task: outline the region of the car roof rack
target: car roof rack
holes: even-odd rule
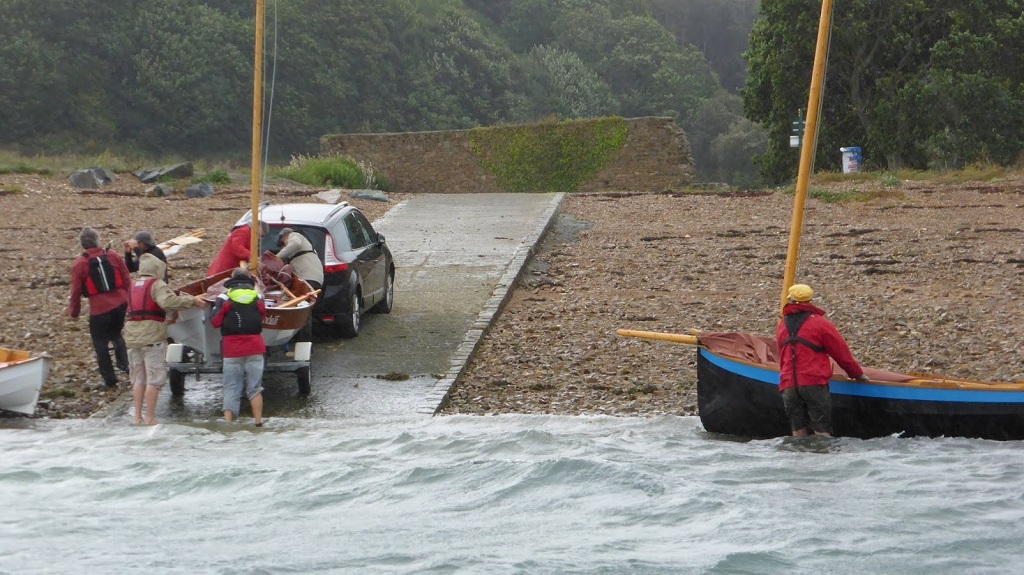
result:
[[[328,220],[345,208],[349,207],[348,202],[342,201],[324,217],[324,221]]]

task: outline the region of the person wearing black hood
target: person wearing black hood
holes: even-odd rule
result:
[[[155,256],[165,264],[165,270],[163,276],[164,283],[169,279],[166,254],[157,245],[151,233],[147,231],[139,231],[134,235],[133,239],[129,240],[124,243],[124,261],[130,273],[138,272],[141,255],[147,253]]]
[[[223,284],[227,291],[218,297],[211,312],[210,326],[220,329],[222,337],[223,371],[223,410],[225,421],[234,421],[239,415],[243,385],[252,410],[255,426],[262,427],[262,380],[265,362],[264,355],[266,348],[262,336],[262,322],[266,315],[264,300],[255,287],[255,282],[248,270],[240,267],[234,269],[230,278]]]

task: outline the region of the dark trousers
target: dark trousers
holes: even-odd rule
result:
[[[124,372],[128,372],[129,367],[126,344],[121,334],[125,322],[126,304],[102,314],[90,315],[89,320],[89,328],[96,356],[100,374],[104,382],[108,385],[116,385],[117,379],[112,362],[109,348],[112,343],[118,369]]]
[[[313,320],[312,313],[310,313],[305,324],[293,337],[290,343],[303,342],[307,342],[312,341]],[[320,283],[313,280],[306,280],[314,291],[322,288]]]

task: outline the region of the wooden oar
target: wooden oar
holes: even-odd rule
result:
[[[697,336],[691,335],[631,330],[623,329],[619,329],[615,332],[620,336],[654,340],[666,341],[694,345],[700,345]]]
[[[288,297],[293,299],[297,297],[294,293],[289,290],[284,284],[276,279],[271,277],[270,279],[281,288]]]
[[[308,293],[301,296],[293,297],[295,298],[274,307],[279,308],[291,307],[305,300],[318,294],[321,290],[319,289]]]

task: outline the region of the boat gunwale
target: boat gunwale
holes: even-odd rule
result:
[[[847,379],[830,378],[830,387],[834,384],[838,384],[839,388],[832,391],[852,395],[864,395],[857,393],[850,393],[851,389],[844,389],[848,386],[873,386],[881,388],[904,388],[913,390],[960,391],[968,393],[1022,393],[1021,399],[1012,403],[1024,403],[1024,382],[986,382],[982,381],[953,379],[940,376],[934,379],[918,378],[903,382],[870,381],[864,382]],[[699,345],[698,348],[718,358],[770,373],[778,374],[779,370],[765,364],[757,363],[716,352],[704,345]],[[777,382],[765,381],[761,378],[757,378],[769,384],[778,386]],[[931,400],[935,401],[949,401],[947,400]]]

